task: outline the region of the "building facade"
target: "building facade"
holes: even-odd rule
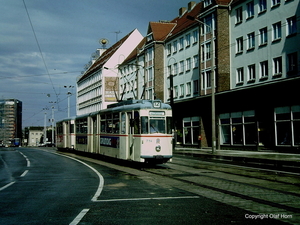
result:
[[[300,13],[299,1],[287,0],[249,0],[247,1],[233,1],[230,12],[230,42],[231,92],[223,96],[239,96],[238,104],[229,103],[227,109],[223,108],[219,110],[220,126],[220,144],[224,146],[263,149],[276,149],[280,151],[299,151],[300,139],[300,103],[297,97],[298,93],[297,88],[299,84],[299,44],[300,39],[299,32],[300,23],[298,18]]]
[[[149,22],[147,36],[140,39],[132,50],[121,64],[116,63],[111,67],[104,65],[103,58],[99,57],[100,67],[98,67],[97,60],[80,80],[78,84],[94,76],[103,77],[103,67],[115,68],[112,73],[119,79],[119,99],[153,99],[157,98],[172,105],[175,128],[175,137],[178,145],[193,147],[211,147],[215,141],[217,148],[227,149],[264,150],[273,150],[287,152],[299,152],[300,140],[300,103],[297,96],[300,79],[299,66],[299,26],[299,0],[205,0],[198,2],[189,2],[187,6],[179,9],[179,16],[169,21]],[[83,96],[80,89],[78,93],[79,97]],[[97,97],[105,96],[102,91]],[[93,89],[85,88],[85,93]],[[96,85],[92,80],[90,85]],[[82,100],[79,104],[86,103]]]
[[[84,73],[82,76],[78,77],[77,82],[77,115],[83,115],[89,113],[98,111],[106,108],[108,104],[111,104],[118,101],[119,95],[119,84],[118,65],[122,63],[128,56],[142,39],[143,38],[139,31],[135,29],[130,33],[123,38],[105,51],[96,59]]]
[[[22,137],[22,102],[16,99],[2,99],[4,100],[0,100],[0,144],[6,146],[16,146],[20,145]]]

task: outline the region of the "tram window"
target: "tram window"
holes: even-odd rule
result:
[[[140,120],[139,113],[140,112],[136,111],[134,113],[134,122],[133,120],[134,132],[136,134],[140,134]]]
[[[102,119],[101,122],[100,126],[101,128],[101,132],[105,132],[105,126],[106,128],[105,124],[105,120]]]
[[[112,130],[113,128],[113,133],[114,133],[118,134],[120,130],[120,124],[119,113],[115,113],[114,115],[113,113],[113,125]]]
[[[124,134],[126,133],[126,113],[122,113],[121,116],[121,133]]]
[[[76,124],[76,129],[77,133],[87,133],[87,120],[85,119],[81,119],[83,120],[78,120]]]
[[[70,133],[74,133],[74,124],[70,124]]]
[[[149,122],[148,117],[144,116],[142,116],[141,119],[141,133],[144,134],[148,134],[149,131],[148,130]]]
[[[167,123],[167,134],[172,134],[172,117],[166,117]]]
[[[107,119],[109,120],[106,120],[106,133],[112,133],[113,131],[113,124],[111,119]]]
[[[165,120],[163,119],[150,119],[150,133],[165,133]]]

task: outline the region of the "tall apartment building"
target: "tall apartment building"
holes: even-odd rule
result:
[[[124,61],[137,45],[144,38],[137,29],[135,29],[119,41],[102,53],[94,62],[85,72],[84,74],[77,79],[77,115],[83,115],[89,113],[95,112],[106,108],[108,104],[111,104],[117,101],[118,96],[119,92],[119,88],[118,65]]]
[[[1,145],[10,146],[19,145],[22,137],[22,102],[16,99],[3,99],[1,100],[0,101],[0,143]]]
[[[299,152],[300,140],[300,106],[298,89],[300,80],[299,65],[300,38],[299,33],[300,24],[299,20],[300,10],[299,1],[293,0],[205,0],[198,2],[189,2],[187,6],[179,9],[179,16],[169,21],[149,22],[147,36],[135,43],[136,47],[120,65],[116,65],[115,75],[120,79],[119,97],[123,99],[132,98],[154,99],[158,98],[171,104],[174,112],[173,116],[176,126],[176,139],[178,144],[189,146],[211,147],[214,139],[218,147],[225,149],[245,149],[249,150],[268,149],[289,152]],[[216,118],[215,128],[212,124],[214,114]],[[212,137],[214,128],[216,139]],[[90,75],[94,72],[86,72]]]
[[[230,11],[230,81],[231,93],[224,95],[219,111],[220,123],[220,142],[222,146],[251,148],[269,148],[284,151],[294,150],[299,152],[300,138],[300,103],[298,98],[299,94],[298,88],[300,83],[299,69],[300,37],[299,32],[300,24],[299,20],[300,10],[299,1],[289,0],[251,0],[245,1],[237,0],[232,3]],[[225,104],[225,95],[228,100]]]

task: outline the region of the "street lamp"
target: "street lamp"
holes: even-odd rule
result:
[[[211,139],[212,143],[212,154],[216,153],[215,152],[216,146],[216,126],[215,107],[215,83],[214,62],[215,56],[214,45],[214,41],[215,37],[213,29],[213,27],[201,21],[196,18],[189,15],[186,18],[193,21],[196,21],[202,24],[210,29],[211,35],[211,46],[210,50],[211,60],[211,102],[211,117],[212,135]]]
[[[68,119],[70,116],[70,97],[72,94],[73,93],[68,90],[67,94],[68,98]],[[70,86],[72,85],[68,86],[64,86],[64,88],[74,88],[74,86]]]

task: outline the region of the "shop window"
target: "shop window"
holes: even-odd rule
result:
[[[276,145],[281,146],[298,146],[300,143],[300,105],[296,106],[289,107],[291,106],[281,107],[275,108],[275,131]]]
[[[257,143],[257,127],[256,122],[255,115],[254,111],[245,111],[241,112],[234,112],[230,113],[220,114],[220,143],[226,145],[253,145]]]
[[[183,144],[188,145],[194,145],[198,144],[199,126],[200,126],[199,117],[188,117],[183,119]]]

